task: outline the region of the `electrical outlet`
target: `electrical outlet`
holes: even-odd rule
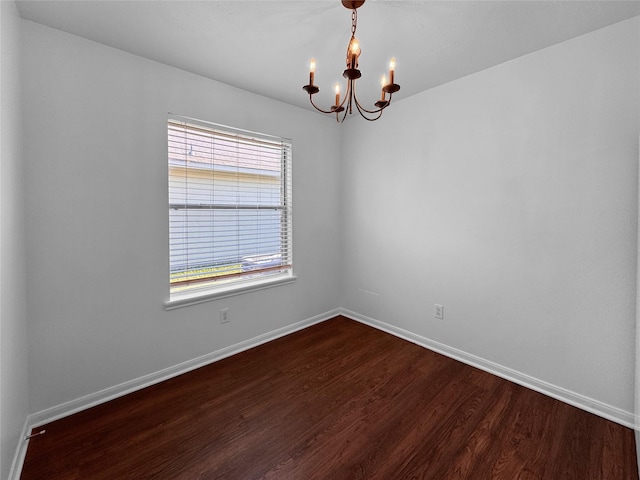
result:
[[[229,318],[229,308],[227,307],[220,310],[220,324],[222,324],[229,323],[230,319]]]
[[[434,304],[434,318],[439,319],[444,319],[444,309],[443,305]]]

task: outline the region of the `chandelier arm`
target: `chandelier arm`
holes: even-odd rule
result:
[[[347,79],[347,89],[344,97],[339,107],[343,110],[338,110],[334,113],[336,113],[336,119],[337,123],[343,123],[350,112],[351,108],[351,100],[350,96],[352,95],[352,81]],[[344,112],[340,120],[340,112]],[[346,108],[344,106],[346,102]]]
[[[338,123],[342,123],[344,122],[346,118],[348,113],[348,109],[345,108],[344,111],[343,115],[341,119],[339,119],[339,114],[340,113],[336,112],[336,119]]]
[[[381,116],[384,109],[385,108],[381,108],[375,111],[370,111],[363,108],[356,99],[356,106],[358,110],[358,111],[363,118],[369,121],[373,121],[378,120]],[[369,118],[364,112],[365,112],[372,114],[376,114],[377,112],[377,116]]]
[[[312,98],[312,95],[309,95],[310,101],[314,108],[322,113],[328,114],[333,113],[335,113],[332,111],[327,111],[320,108],[315,104]]]
[[[355,93],[355,84],[354,87],[354,96],[356,105],[362,116],[362,111],[364,111],[370,114],[376,114],[382,111],[387,106],[379,108],[375,110],[369,110],[362,106],[358,100],[357,95],[357,93]]]
[[[345,108],[347,111],[351,101],[347,102],[348,99],[351,94],[352,90],[352,80],[347,79],[347,85],[345,94],[343,99],[339,106],[340,108],[345,107],[345,103],[347,103],[347,108]]]
[[[369,110],[362,106],[358,100],[356,95],[355,97],[355,102],[358,109],[361,113],[361,115],[363,111],[370,114],[376,114],[380,112],[385,108],[387,107],[382,107],[375,110]]]

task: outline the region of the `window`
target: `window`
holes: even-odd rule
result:
[[[240,130],[185,118],[172,116],[168,122],[169,222],[170,240],[170,298],[168,306],[190,303],[292,281],[291,143],[285,139]]]

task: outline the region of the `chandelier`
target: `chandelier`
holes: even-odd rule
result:
[[[364,4],[366,0],[342,0],[343,6],[352,10],[352,17],[351,38],[348,45],[346,55],[346,68],[342,75],[347,81],[345,93],[341,101],[340,86],[339,82],[335,84],[335,104],[328,110],[321,109],[313,102],[313,95],[319,92],[319,87],[314,84],[316,65],[315,59],[311,59],[309,66],[309,84],[302,87],[309,95],[310,102],[317,111],[329,114],[335,114],[337,123],[343,123],[348,113],[352,115],[354,106],[363,118],[370,121],[374,121],[380,118],[384,109],[390,105],[393,93],[400,91],[400,86],[394,83],[394,78],[396,63],[395,58],[391,58],[389,65],[389,72],[388,77],[382,75],[381,84],[381,99],[374,103],[376,109],[367,109],[358,100],[356,92],[356,80],[361,77],[358,63],[358,59],[361,53],[360,42],[356,37],[357,19],[357,9]]]

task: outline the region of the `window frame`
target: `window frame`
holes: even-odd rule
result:
[[[169,272],[169,295],[164,308],[168,310],[292,283],[297,279],[293,273],[292,178],[292,143],[290,139],[245,130],[168,113],[166,126],[167,132],[168,187],[167,192],[170,239],[168,246]],[[183,128],[187,131],[204,131],[211,135],[213,144],[217,138],[235,138],[237,142],[281,144],[281,161],[278,180],[280,190],[277,204],[248,206],[236,199],[235,206],[228,204],[221,205],[211,204],[206,206],[187,203],[186,195],[184,204],[173,204],[170,197],[172,184],[171,169],[177,167],[171,163],[170,147],[172,128]],[[282,262],[275,272],[270,268],[244,271],[225,275],[211,276],[203,280],[187,280],[181,283],[193,282],[179,291],[176,285],[181,281],[172,281],[171,210],[191,210],[210,210],[214,216],[214,211],[229,210],[242,211],[279,210],[281,214],[279,233],[281,243],[279,252],[273,252],[282,256]],[[238,157],[235,167],[240,170],[243,157]],[[185,160],[183,167],[186,173],[190,167]],[[236,186],[236,195],[242,189],[239,182]],[[215,163],[212,156],[211,169],[215,171]],[[210,189],[215,190],[212,179]],[[260,252],[256,252],[254,256],[261,256]]]

